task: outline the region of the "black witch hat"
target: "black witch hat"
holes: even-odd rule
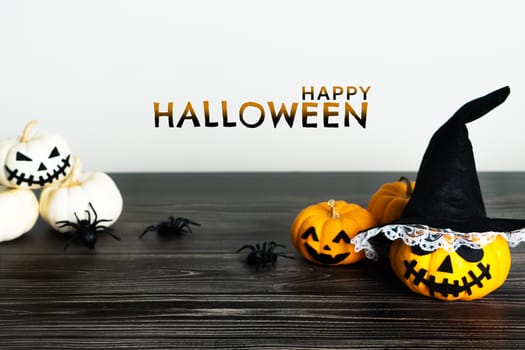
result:
[[[435,133],[429,143],[418,172],[415,189],[401,217],[388,225],[371,229],[359,234],[353,241],[357,249],[369,248],[368,239],[382,232],[390,239],[402,238],[410,245],[419,244],[430,249],[441,247],[456,249],[459,245],[482,246],[493,238],[482,237],[484,233],[504,235],[512,246],[525,239],[525,220],[511,219],[496,219],[487,217],[477,174],[471,143],[469,139],[466,124],[481,117],[505,101],[510,92],[509,87],[504,87],[465,104],[443,125]],[[448,236],[444,240],[443,235]]]

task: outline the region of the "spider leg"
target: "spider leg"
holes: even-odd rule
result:
[[[172,221],[172,225],[173,224],[179,228],[181,231],[183,228],[187,228],[188,230],[188,232],[192,233],[191,227],[189,226],[190,224],[198,226],[202,226],[200,224],[188,219],[182,217],[178,217]]]
[[[250,248],[252,252],[253,251],[256,249],[252,246],[254,245],[245,245],[243,246],[236,251],[239,252],[247,248]]]
[[[262,248],[262,257],[263,267],[270,259],[271,261],[270,256],[271,251],[270,247],[267,247],[267,242],[264,242]]]
[[[178,227],[179,228],[183,227],[183,226],[187,225],[186,219],[182,218],[183,217],[178,217],[172,220],[173,217],[170,217],[171,224]]]
[[[109,219],[98,219],[100,220],[95,220],[93,223],[93,225],[98,225],[99,223],[106,222],[110,222],[113,220]]]
[[[81,220],[79,218],[76,212],[74,212],[74,215],[77,221],[77,223],[80,223]]]
[[[109,231],[106,227],[106,229],[98,231],[99,232],[106,233],[115,239],[120,241],[122,239],[119,236],[112,232],[114,231],[110,230]]]
[[[146,227],[142,234],[138,236],[140,237],[138,238],[141,238],[147,233],[151,231],[156,231],[158,226],[156,225],[151,225],[147,227]]]
[[[277,242],[271,241],[269,244],[269,246],[274,248],[276,247],[280,247],[285,248],[285,245],[276,243]]]
[[[96,222],[97,221],[98,215],[93,206],[91,202],[88,202],[88,205],[91,209],[94,215],[94,222]],[[89,221],[90,223],[91,221],[90,215],[89,217],[88,215]],[[89,215],[89,213],[87,214]]]
[[[105,230],[113,232],[115,231],[110,227],[108,227],[101,225],[97,225],[99,226],[94,226],[95,231],[101,231]]]
[[[278,244],[272,241],[272,242],[269,243],[269,247],[268,249],[269,253],[273,253],[275,248],[279,247],[283,248],[287,248],[283,245],[281,244]]]
[[[69,226],[69,227],[73,227],[75,230],[80,231],[80,228],[78,224],[67,221],[57,221],[56,224],[60,226],[57,227],[61,228]]]
[[[87,210],[85,210],[85,211],[87,215],[87,219],[88,223],[91,223],[91,213]]]
[[[282,253],[277,253],[276,256],[277,256],[290,259],[295,259],[295,256],[289,256]]]
[[[274,253],[274,251],[273,250],[278,247],[285,248],[287,247],[285,245],[276,243],[272,241],[271,243],[270,241],[271,249],[272,254],[275,254],[275,256],[278,256],[290,259],[295,259],[295,257],[293,256],[288,256],[283,253]]]
[[[185,224],[181,225],[180,230],[181,228],[181,232],[186,232],[193,233],[191,228],[187,223],[183,223]],[[189,231],[184,231],[184,229],[185,228]]]

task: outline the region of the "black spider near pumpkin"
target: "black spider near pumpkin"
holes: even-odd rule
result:
[[[65,220],[56,222],[59,228],[70,228],[70,237],[65,245],[64,250],[68,248],[69,244],[80,239],[90,250],[94,249],[98,234],[105,233],[120,241],[120,237],[116,235],[112,229],[101,224],[102,223],[112,221],[108,219],[99,219],[94,207],[89,202],[89,206],[94,216],[93,217],[93,221],[89,210],[85,210],[87,219],[80,219],[75,211],[76,222],[73,222]]]
[[[0,169],[0,183],[8,187],[26,188],[35,189],[43,187],[54,182],[59,181],[66,177],[71,169],[70,160],[71,156],[69,147],[64,139],[58,135],[41,132],[37,134],[32,133],[34,128],[38,122],[32,121],[25,126],[22,137],[13,137],[0,141],[0,162],[2,169]]]
[[[285,246],[272,241],[270,242],[264,242],[261,246],[258,242],[255,246],[253,245],[245,245],[238,249],[237,252],[238,253],[246,249],[250,249],[250,251],[246,258],[246,264],[255,266],[256,272],[260,267],[264,268],[267,264],[271,264],[274,268],[278,257],[282,257],[292,259],[296,259],[292,256],[288,256],[282,253],[275,252],[274,250],[279,247],[281,248],[285,248]]]
[[[525,240],[525,220],[515,219],[495,219],[487,217],[477,174],[472,147],[469,139],[466,124],[481,117],[505,101],[511,90],[507,86],[465,104],[433,134],[422,160],[416,181],[416,186],[400,218],[391,223],[362,232],[352,239],[357,251],[365,248],[367,257],[374,258],[374,248],[369,241],[378,235],[392,241],[389,257],[392,268],[397,277],[411,290],[422,295],[444,300],[471,300],[483,297],[500,287],[507,277],[511,264],[510,248]]]
[[[156,225],[151,225],[145,228],[145,229],[139,237],[140,239],[147,233],[151,231],[155,231],[161,235],[179,235],[183,233],[192,233],[191,227],[189,225],[201,226],[202,225],[189,219],[181,217],[174,218],[173,216],[169,216],[168,221],[164,221]]]

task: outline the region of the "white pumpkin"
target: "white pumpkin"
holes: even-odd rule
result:
[[[39,206],[38,201],[33,191],[22,189],[10,188],[0,185],[0,242],[12,240],[17,238],[31,230],[35,224],[38,218]]]
[[[74,230],[71,226],[64,226],[56,223],[60,221],[68,221],[76,224],[77,220],[90,220],[92,223],[95,219],[102,220],[108,220],[100,224],[109,227],[117,220],[121,213],[123,205],[122,197],[120,192],[114,181],[106,174],[102,172],[90,172],[82,173],[81,168],[81,162],[79,158],[75,157],[72,171],[66,179],[62,182],[54,183],[44,188],[41,193],[40,198],[40,213],[43,219],[59,232],[66,232]]]
[[[71,168],[70,161],[70,148],[64,139],[58,135],[42,132],[36,134],[32,133],[33,129],[38,122],[32,121],[25,126],[22,137],[13,137],[0,141],[0,183],[6,186],[11,187],[36,189],[52,183],[61,180],[67,176]]]

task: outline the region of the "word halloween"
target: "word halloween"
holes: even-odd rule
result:
[[[210,113],[210,101],[203,100],[198,109],[189,100],[185,105],[180,114],[174,116],[174,102],[168,102],[167,109],[161,110],[159,102],[154,102],[154,124],[157,129],[160,125],[161,118],[166,118],[169,127],[181,128],[185,125],[212,128],[221,126],[227,128],[241,126],[249,128],[257,128],[267,121],[271,122],[275,128],[282,124],[291,128],[297,125],[307,128],[313,128],[322,127],[327,128],[350,127],[353,118],[362,128],[366,128],[368,105],[367,98],[371,86],[349,86],[345,87],[335,86],[330,89],[324,86],[318,89],[312,86],[308,87],[302,86],[302,101],[288,103],[269,101],[265,103],[250,101],[244,102],[232,114],[227,100],[220,101],[220,116]],[[361,96],[360,109],[355,108],[359,102],[349,101]],[[339,102],[338,97],[347,100]]]

